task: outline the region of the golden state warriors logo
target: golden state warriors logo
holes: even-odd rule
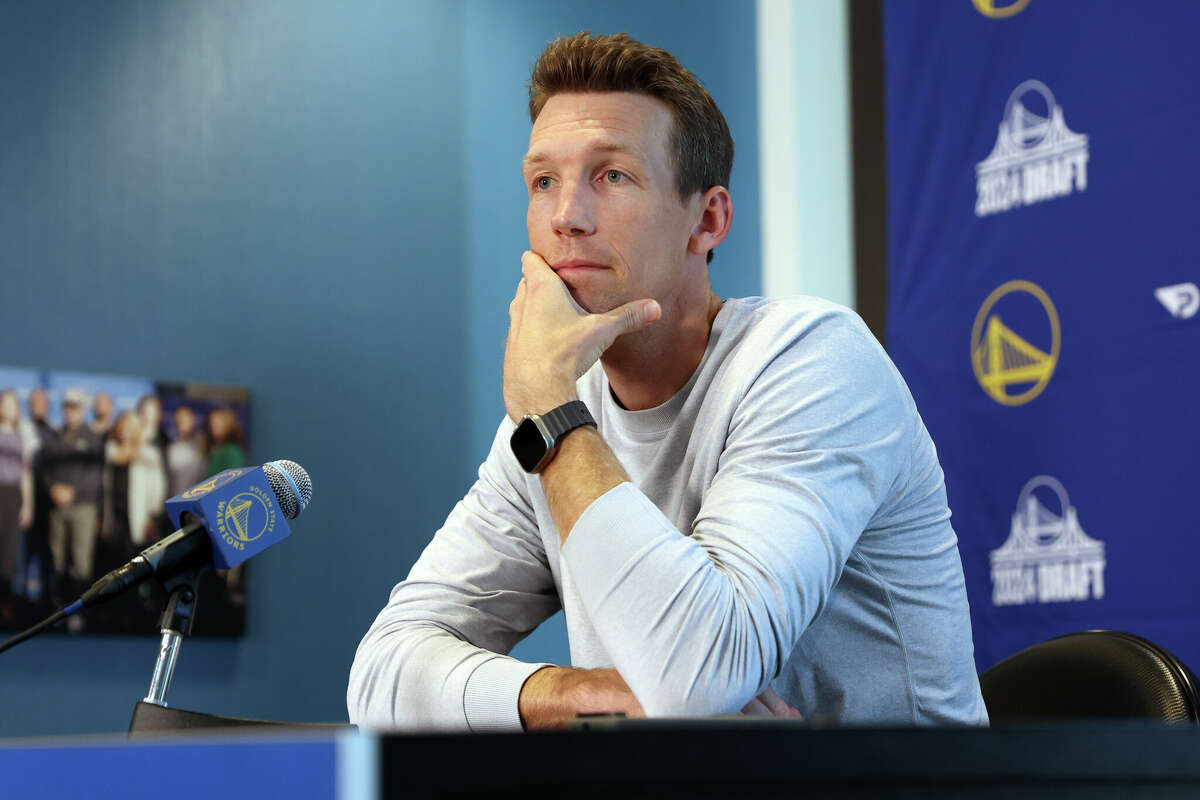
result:
[[[218,503],[217,512],[217,525],[218,533],[227,544],[237,550],[245,549],[246,544],[256,540],[266,533],[274,529],[276,520],[274,506],[265,491],[259,487],[253,486],[245,492],[239,493],[229,500]]]
[[[1029,4],[1031,0],[972,0],[974,6],[983,15],[993,19],[1011,17],[1023,11]]]
[[[972,364],[978,383],[992,399],[1004,405],[1014,406],[1028,403],[1044,390],[1055,370],[1061,350],[1061,328],[1056,310],[1048,295],[1038,286],[1026,280],[1014,280],[1001,285],[987,297],[977,315],[972,329],[970,348]]]
[[[251,470],[246,468],[236,468],[223,471],[192,487],[180,495],[181,499],[192,500],[204,496],[225,485]]]

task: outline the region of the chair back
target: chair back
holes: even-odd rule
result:
[[[982,692],[992,722],[1046,719],[1094,718],[1136,718],[1200,724],[1200,703],[1195,675],[1170,652],[1139,636],[1115,631],[1094,630],[1063,635],[1029,647],[994,665],[979,676]]]

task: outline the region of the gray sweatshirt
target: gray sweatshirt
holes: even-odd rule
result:
[[[517,699],[524,680],[542,664],[524,664],[504,654],[562,604],[574,667],[616,667],[650,716],[697,716],[737,712],[769,685],[809,719],[843,724],[987,724],[977,678],[962,568],[935,449],[901,377],[859,318],[840,306],[807,296],[780,300],[727,300],[714,322],[706,353],[690,382],[662,407],[629,412],[615,403],[599,364],[578,381],[579,393],[632,480],[605,493],[584,512],[562,548],[538,478],[522,472],[507,446],[513,423],[503,421],[474,486],[455,508],[367,632],[352,664],[347,698],[350,721],[368,726],[411,729],[520,730]]]

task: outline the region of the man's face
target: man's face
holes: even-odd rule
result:
[[[700,195],[698,191],[685,205],[679,198],[668,140],[673,118],[668,106],[653,98],[631,92],[558,94],[548,100],[534,123],[522,172],[530,195],[527,218],[530,247],[553,267],[580,306],[591,313],[605,312],[634,299],[655,298],[666,306],[688,278],[683,268],[690,238],[700,217]]]
[[[0,420],[15,423],[18,419],[20,414],[20,410],[16,394],[13,392],[0,393]]]
[[[93,399],[92,409],[94,418],[98,420],[107,420],[111,415],[113,411],[113,405],[111,397],[105,392],[98,392]]]
[[[179,437],[184,438],[188,437],[194,432],[196,419],[193,411],[187,406],[179,406],[174,413],[174,420],[177,432]]]
[[[67,429],[74,429],[80,427],[83,421],[84,415],[84,409],[83,405],[72,403],[63,404],[63,414]]]
[[[30,412],[30,416],[39,420],[45,420],[48,413],[48,397],[44,390],[36,389],[30,392],[28,399],[28,404]]]

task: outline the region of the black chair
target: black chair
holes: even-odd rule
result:
[[[1045,719],[1118,718],[1150,719],[1200,724],[1200,700],[1196,676],[1170,652],[1139,636],[1115,631],[1093,630],[1056,637],[1018,652],[981,673],[979,684],[992,722],[1009,722]]]
[[[129,730],[130,738],[141,738],[192,732],[211,732],[218,729],[236,729],[265,728],[277,731],[300,730],[322,730],[329,731],[350,728],[346,724],[304,723],[290,723],[220,716],[157,705],[139,701],[135,707]]]

